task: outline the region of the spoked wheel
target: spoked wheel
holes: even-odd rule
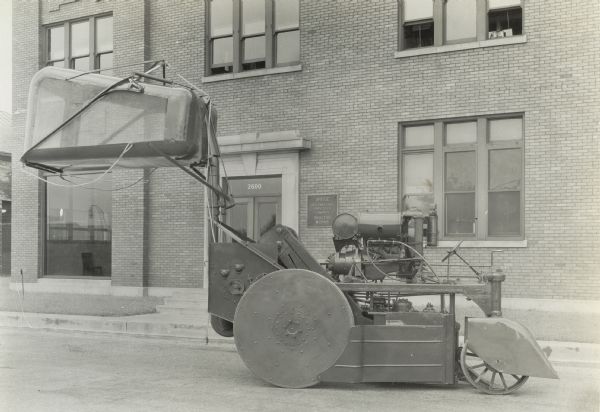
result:
[[[504,373],[495,369],[470,350],[468,346],[468,342],[465,342],[461,352],[460,362],[462,370],[467,381],[478,390],[488,394],[502,395],[512,393],[518,389],[528,380],[529,376]]]

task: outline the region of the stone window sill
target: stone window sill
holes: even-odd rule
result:
[[[466,240],[461,244],[461,248],[527,248],[527,239],[524,240]],[[433,247],[431,246],[426,246],[429,248],[452,248],[456,246],[459,241],[457,240],[443,240],[438,242],[438,245]]]
[[[394,52],[394,58],[403,58],[423,55],[436,54],[457,51],[491,47],[515,44],[527,43],[527,39],[526,35],[520,35],[508,37],[465,43],[453,44],[434,47],[435,46],[410,49]]]
[[[246,78],[257,77],[269,75],[302,71],[302,65],[292,65],[294,66],[273,67],[275,68],[261,69],[235,73],[222,74],[207,76],[202,78],[202,83],[209,83],[222,81],[239,79]]]

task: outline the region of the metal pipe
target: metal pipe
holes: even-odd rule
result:
[[[165,79],[166,78],[161,78],[144,73],[136,72],[134,72],[134,75],[137,76],[151,80],[168,84],[173,84],[175,83],[171,80]]]
[[[484,280],[488,281],[490,283],[491,293],[490,295],[491,301],[490,303],[491,309],[490,317],[502,317],[501,290],[501,283],[505,280],[506,276],[503,274],[501,269],[498,269],[492,274],[484,276]]]

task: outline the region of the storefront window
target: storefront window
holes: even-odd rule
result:
[[[98,276],[105,277],[111,274],[111,191],[112,181],[110,174],[104,177],[97,182],[79,187],[68,187],[69,183],[57,176],[49,176],[46,194],[46,249],[45,276]],[[91,174],[69,179],[76,183],[95,180],[99,176]]]
[[[0,154],[0,206],[1,210],[0,219],[0,274],[7,275],[11,273],[11,185],[12,181],[11,166],[11,159],[10,155]]]

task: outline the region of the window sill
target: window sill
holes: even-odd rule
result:
[[[427,47],[410,49],[394,52],[394,58],[403,58],[417,56],[421,55],[436,54],[457,51],[474,49],[507,45],[527,43],[527,39],[526,35],[519,35],[508,37],[465,43],[453,44],[434,47]]]
[[[67,280],[65,279],[71,280],[75,279],[76,280],[88,280],[92,281],[101,280],[111,280],[111,276],[102,276],[82,275],[44,275],[37,279],[58,279]]]
[[[461,244],[461,248],[527,248],[527,239],[524,240],[466,240]],[[437,246],[426,246],[429,248],[452,248],[456,246],[459,240],[442,240],[444,241],[439,241]]]
[[[236,73],[221,74],[208,76],[202,78],[202,83],[209,83],[221,81],[240,79],[244,78],[257,77],[275,74],[288,73],[293,72],[302,71],[302,65],[295,65],[291,66],[276,67],[265,69],[260,69]]]

